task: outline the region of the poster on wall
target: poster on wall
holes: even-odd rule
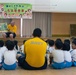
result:
[[[19,18],[32,19],[32,5],[30,4],[16,3],[0,3],[0,18]]]
[[[7,23],[0,23],[0,32],[7,32]]]

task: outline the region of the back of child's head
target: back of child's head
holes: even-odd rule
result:
[[[56,41],[61,41],[61,42],[63,41],[59,38],[57,38]]]
[[[75,38],[72,42],[72,49],[76,49],[76,40]]]
[[[67,51],[71,50],[70,49],[70,44],[66,42],[64,42],[62,50]]]
[[[58,49],[62,49],[63,45],[62,41],[57,40],[56,42],[55,40],[55,48]]]
[[[75,38],[72,42],[72,44],[76,45],[76,40]]]
[[[49,40],[48,44],[49,42],[49,46],[54,46],[54,40]]]
[[[70,40],[69,39],[65,39],[64,42],[65,44],[65,42],[69,44],[70,44]]]
[[[23,40],[23,45],[26,41],[27,40]]]
[[[13,41],[8,40],[5,42],[5,46],[6,46],[8,50],[13,50],[14,49],[14,45],[15,45]]]
[[[0,40],[0,47],[3,47],[4,45],[4,41],[2,40]]]

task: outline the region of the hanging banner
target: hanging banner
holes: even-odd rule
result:
[[[0,3],[0,18],[19,18],[32,19],[32,5],[30,4],[16,3]]]

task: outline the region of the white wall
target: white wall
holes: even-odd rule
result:
[[[0,0],[0,3],[34,3],[34,0]]]
[[[50,0],[50,11],[55,12],[65,12],[76,13],[76,0]]]
[[[38,12],[36,11],[41,12],[65,12],[76,13],[76,9],[75,11],[76,7],[76,0],[0,0],[0,3],[6,3],[4,2],[9,3],[31,3],[33,6],[33,11]]]

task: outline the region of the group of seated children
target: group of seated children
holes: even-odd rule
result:
[[[72,45],[70,45],[70,41],[67,39],[63,40],[65,41],[63,43],[61,39],[57,39],[56,41],[52,40],[48,40],[46,41],[48,44],[46,51],[46,55],[44,55],[48,58],[46,59],[50,61],[47,62],[51,65],[49,66],[55,69],[59,69],[68,68],[72,66],[76,66],[76,39],[73,39],[72,44]],[[18,43],[16,40],[12,41],[8,40],[5,42],[5,46],[4,43],[4,41],[2,40],[0,40],[0,69],[2,69],[2,68],[6,70],[15,70],[17,67],[17,55],[18,53],[23,54],[24,54],[24,45],[23,45],[19,48]],[[23,44],[25,43],[25,39],[23,42]],[[72,46],[72,48],[70,47]]]
[[[4,41],[2,40],[0,40],[0,69],[2,69],[2,68],[6,70],[13,70],[17,68],[17,60],[16,56],[17,58],[17,53],[20,53],[21,52],[18,45],[18,41],[14,40],[14,41],[7,40],[5,43],[5,44],[4,46]]]
[[[47,57],[48,60],[50,58],[50,65],[52,68],[54,68],[54,69],[63,69],[63,68],[68,68],[72,66],[76,66],[76,39],[73,39],[73,41],[72,41],[72,45],[70,45],[70,42],[69,39],[65,39],[63,43],[61,39],[58,39],[54,42],[53,40],[46,41],[48,43],[48,48],[47,48],[47,51],[48,53],[47,52],[48,56]],[[73,46],[71,47],[71,46]],[[50,56],[49,56],[50,55]]]

